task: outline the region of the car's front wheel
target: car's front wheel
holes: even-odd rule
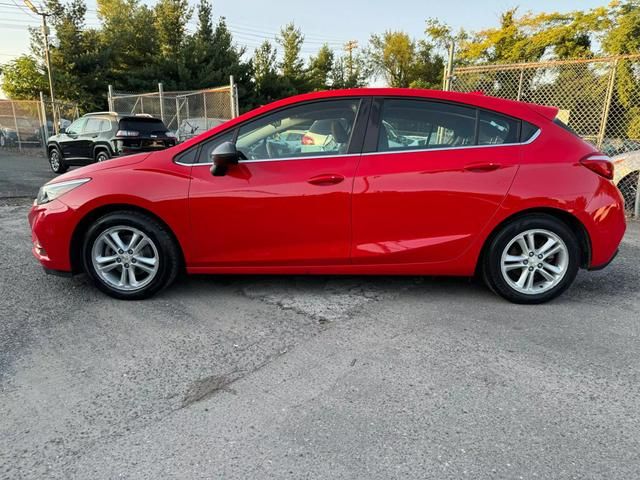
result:
[[[574,281],[580,264],[580,248],[576,236],[566,224],[553,216],[542,214],[534,214],[519,218],[502,227],[492,239],[484,256],[483,275],[486,282],[491,289],[509,301],[524,304],[536,304],[548,301],[563,293]]]
[[[113,297],[121,299],[141,299],[149,297],[170,284],[176,277],[179,270],[181,255],[175,241],[170,232],[154,218],[135,211],[121,211],[108,214],[100,218],[88,229],[83,246],[84,269],[99,289]]]
[[[100,150],[96,153],[96,157],[95,157],[97,162],[102,162],[110,159],[109,153],[104,150]]]
[[[68,166],[61,155],[60,150],[56,147],[54,147],[49,150],[49,162],[51,169],[54,173],[61,174],[65,173],[68,169]]]

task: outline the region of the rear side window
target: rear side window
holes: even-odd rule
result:
[[[540,128],[526,121],[522,121],[521,131],[520,138],[520,142],[526,142],[530,140],[539,129]]]
[[[561,120],[559,118],[555,118],[553,121],[554,123],[570,133],[574,135],[579,138],[582,138],[575,131]]]
[[[119,123],[119,130],[125,130],[138,131],[142,135],[146,135],[154,133],[164,133],[168,131],[168,129],[160,119],[140,117],[128,117],[120,120]]]
[[[511,144],[519,142],[519,121],[515,119],[493,112],[480,110],[478,120],[478,145],[488,145]]]
[[[436,148],[451,147],[473,145],[475,138],[476,109],[458,105],[416,100],[391,99],[384,101],[382,111],[382,123],[379,130],[378,151],[397,151]]]

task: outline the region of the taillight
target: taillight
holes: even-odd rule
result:
[[[314,139],[311,137],[305,134],[302,138],[301,141],[302,145],[314,145],[315,143]]]
[[[610,180],[612,180],[614,176],[614,166],[609,156],[598,154],[594,155],[590,155],[582,159],[580,162],[582,165],[599,175]]]
[[[118,130],[116,133],[116,137],[132,137],[139,136],[141,132],[129,130]]]

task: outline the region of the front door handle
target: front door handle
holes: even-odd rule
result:
[[[501,168],[501,164],[497,163],[487,162],[482,163],[476,163],[470,164],[465,166],[464,169],[471,172],[488,172],[496,170]]]
[[[308,183],[315,185],[322,186],[334,185],[342,182],[345,178],[344,176],[337,174],[323,174],[321,175],[315,176],[309,179]]]

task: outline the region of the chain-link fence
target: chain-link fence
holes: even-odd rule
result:
[[[578,134],[598,147],[603,152],[613,157],[616,164],[616,183],[623,193],[627,210],[638,216],[639,164],[628,159],[638,158],[628,152],[640,151],[640,54],[607,58],[500,65],[490,65],[455,68],[448,83],[451,90],[466,92],[479,91],[492,96],[555,106],[560,109],[559,118],[566,123]]]
[[[179,92],[165,92],[161,83],[158,87],[158,91],[140,94],[132,94],[114,91],[109,88],[109,106],[111,110],[121,114],[148,114],[163,120],[167,127],[177,135],[179,141],[183,141],[218,125],[238,115],[239,109],[238,103],[237,88],[231,76],[230,85],[221,87],[197,91]]]
[[[52,102],[41,95],[41,100],[0,100],[0,152],[25,151],[34,153],[40,151],[46,153],[46,143],[49,137],[58,130],[67,126],[80,115],[77,104],[56,101]]]

